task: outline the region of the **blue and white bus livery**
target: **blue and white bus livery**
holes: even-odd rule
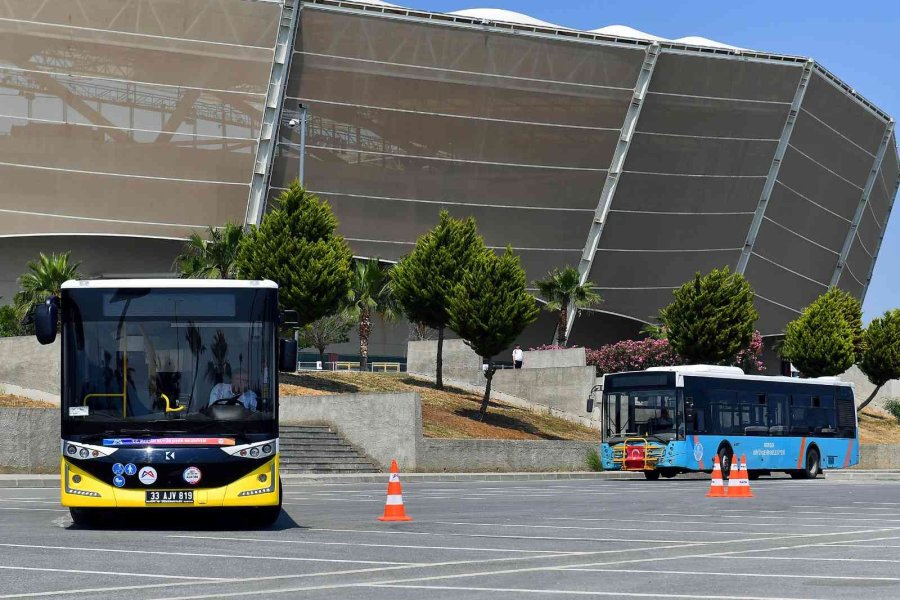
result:
[[[746,455],[751,478],[777,471],[789,473],[793,478],[814,478],[824,469],[846,468],[857,464],[860,457],[853,385],[833,378],[803,379],[746,375],[738,368],[701,365],[653,368],[638,372],[607,374],[602,379],[602,437],[601,456],[603,469],[641,471],[651,480],[687,472],[711,471],[715,455],[719,456],[726,478],[733,456]],[[592,397],[588,402],[588,412],[594,407]]]

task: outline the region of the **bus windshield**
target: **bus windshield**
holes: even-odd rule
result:
[[[605,393],[603,406],[604,422],[603,433],[606,440],[617,438],[636,437],[657,437],[663,439],[674,439],[678,428],[677,421],[680,417],[676,401],[676,391],[671,389],[634,390]],[[683,425],[680,430],[683,434]]]
[[[64,291],[62,308],[64,366],[63,415],[64,427],[83,433],[120,430],[189,432],[208,431],[211,424],[219,424],[218,430],[236,432],[274,428],[275,392],[270,384],[275,381],[275,297],[273,289],[93,289]]]

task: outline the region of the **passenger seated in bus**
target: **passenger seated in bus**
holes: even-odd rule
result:
[[[233,374],[231,383],[220,383],[213,387],[210,395],[208,404],[211,405],[219,401],[226,400],[235,400],[243,405],[250,410],[257,410],[258,401],[256,393],[249,388],[247,375],[245,371],[238,371]]]

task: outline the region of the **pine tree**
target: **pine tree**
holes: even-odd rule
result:
[[[395,300],[411,322],[422,324],[438,331],[436,362],[436,389],[443,389],[442,372],[442,351],[445,329],[449,323],[448,307],[450,294],[476,256],[485,251],[484,243],[478,234],[474,218],[462,220],[451,218],[447,211],[441,211],[439,223],[430,232],[419,238],[413,251],[391,269],[391,285]]]
[[[543,279],[534,282],[541,296],[546,302],[544,309],[550,311],[558,311],[557,342],[559,346],[565,347],[567,343],[568,318],[570,307],[577,309],[596,305],[602,302],[602,298],[594,291],[592,282],[581,283],[578,271],[570,265],[561,270],[555,268]]]
[[[865,340],[864,331],[862,323],[862,310],[860,301],[847,292],[837,287],[832,287],[825,295],[830,297],[841,306],[841,311],[853,334],[853,343],[855,355],[855,362],[861,361],[865,350]]]
[[[799,317],[787,325],[784,342],[781,347],[782,356],[792,362],[807,377],[833,376],[841,374],[854,364],[856,356],[853,342],[854,338],[853,328],[847,322],[844,316],[844,305],[838,296],[826,293],[807,307]]]
[[[704,276],[697,273],[694,280],[686,283],[673,292],[674,301],[660,312],[660,318],[673,349],[689,363],[726,364],[733,360],[739,351],[749,346],[758,314],[753,305],[753,291],[746,279],[738,273],[731,273],[727,266],[720,270],[716,269]]]
[[[867,399],[858,407],[858,411],[862,410],[875,398],[881,387],[891,380],[900,378],[900,308],[885,313],[882,317],[876,318],[871,322],[865,332],[864,352],[859,367],[876,387]]]
[[[242,276],[251,279],[270,279],[278,283],[280,302],[284,308],[297,311],[299,323],[301,327],[335,311],[347,297],[351,280],[352,254],[343,238],[335,234],[337,222],[327,202],[306,191],[296,181],[277,198],[276,207],[264,217],[259,227],[253,227],[244,235],[238,257],[238,267]]]
[[[503,255],[499,256],[490,251],[482,251],[475,259],[467,272],[453,289],[448,307],[451,328],[488,364],[484,374],[487,380],[485,392],[479,412],[479,420],[483,420],[489,404],[492,378],[496,370],[492,357],[508,347],[525,328],[536,320],[540,310],[534,297],[526,291],[527,279],[518,259],[509,246]]]

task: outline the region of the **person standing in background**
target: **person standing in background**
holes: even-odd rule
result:
[[[523,364],[524,355],[520,345],[516,344],[512,353],[513,360],[515,369],[521,369]]]

